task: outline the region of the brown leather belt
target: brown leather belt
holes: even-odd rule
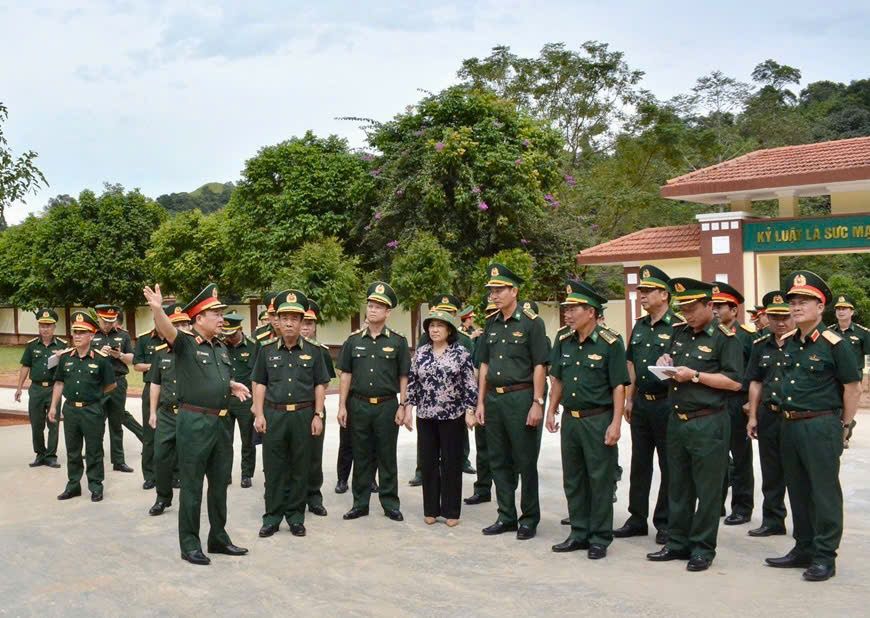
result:
[[[179,406],[181,410],[185,410],[199,413],[222,417],[227,415],[228,411],[227,409],[217,409],[197,406],[185,403],[184,403]]]
[[[54,383],[50,381],[35,381],[37,382],[32,382],[32,385],[42,386],[43,387],[48,387],[50,386]]]
[[[676,417],[680,420],[686,422],[698,418],[712,415],[717,414],[723,411],[723,409],[714,409],[706,408],[687,413],[676,413]]]
[[[667,397],[667,392],[663,392],[661,393],[649,393],[639,394],[639,396],[648,401],[656,401],[664,399]]]
[[[385,402],[389,400],[396,400],[396,394],[391,395],[372,397],[368,397],[357,393],[353,393],[352,396],[357,399],[365,401],[371,405],[377,405],[381,403]]]
[[[783,418],[790,420],[803,420],[822,416],[835,415],[838,413],[833,410],[824,410],[820,411],[783,411],[782,414]]]
[[[573,418],[586,418],[606,413],[613,410],[612,408],[603,406],[581,410],[566,410],[565,413],[566,415],[570,414]]]
[[[533,385],[529,383],[521,383],[508,386],[500,386],[496,387],[490,386],[488,390],[491,392],[494,391],[498,394],[503,394],[511,392],[533,389]]]
[[[265,400],[265,403],[269,408],[282,411],[291,412],[312,408],[314,404],[312,401],[287,404],[279,404]]]
[[[67,400],[66,403],[71,406],[77,408],[84,408],[99,402],[99,400],[95,400],[90,402],[85,402],[73,401]]]

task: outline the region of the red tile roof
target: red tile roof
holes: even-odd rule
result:
[[[684,257],[696,257],[700,255],[700,224],[647,228],[595,246],[580,252],[577,256],[577,263],[582,264],[604,264]]]
[[[848,139],[760,150],[669,180],[661,190],[661,196],[669,198],[686,197],[696,195],[780,188],[805,185],[870,179],[870,136]]]

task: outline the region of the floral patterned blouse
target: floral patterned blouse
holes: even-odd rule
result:
[[[424,419],[451,420],[463,416],[468,409],[474,410],[477,404],[478,390],[471,354],[459,343],[449,344],[441,356],[436,357],[430,344],[424,344],[417,349],[412,361],[408,382],[408,403],[417,407],[416,417]]]

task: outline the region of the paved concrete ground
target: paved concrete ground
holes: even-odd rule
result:
[[[325,454],[325,501],[329,517],[307,516],[308,537],[295,539],[286,528],[270,539],[257,538],[263,506],[260,464],[253,489],[240,489],[237,465],[229,495],[229,532],[234,542],[252,550],[246,558],[214,556],[211,567],[195,567],[179,560],[176,507],[156,519],[147,515],[154,493],[141,490],[138,442],[125,431],[126,459],[138,470],[131,475],[107,471],[104,503],[93,504],[85,497],[58,503],[66,478],[65,453],[61,447],[62,470],[26,467],[32,459],[28,426],[0,427],[0,565],[0,615],[177,615],[207,612],[219,615],[280,614],[323,615],[570,615],[575,614],[659,616],[762,615],[769,617],[812,613],[830,616],[865,615],[870,591],[870,435],[860,417],[858,432],[842,461],[842,479],[846,501],[846,529],[835,579],[821,584],[802,582],[799,570],[777,570],[762,566],[763,557],[784,554],[791,546],[791,537],[753,540],[745,535],[750,526],[720,528],[718,557],[706,573],[688,573],[683,562],[647,563],[645,553],[656,549],[651,537],[615,541],[606,560],[590,562],[583,552],[554,555],[549,546],[564,539],[568,530],[558,524],[567,511],[562,490],[558,436],[545,434],[539,466],[543,517],[536,539],[520,543],[512,535],[484,538],[479,530],[496,519],[494,503],[463,508],[461,525],[452,530],[441,524],[430,527],[422,523],[421,490],[406,486],[415,462],[415,436],[402,430],[399,441],[400,495],[406,522],[394,523],[383,517],[375,500],[370,517],[346,523],[340,517],[351,505],[351,496],[333,494],[338,433],[334,415],[337,399],[330,395]],[[624,425],[620,460],[626,471],[615,512],[617,526],[626,518],[630,437]],[[9,389],[0,389],[0,409],[16,409]],[[464,495],[470,495],[473,477],[465,475]],[[138,410],[138,400],[130,399],[128,410]],[[203,540],[209,527],[203,511]],[[759,525],[759,507],[752,524]]]

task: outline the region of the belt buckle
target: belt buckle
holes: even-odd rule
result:
[[[495,389],[497,394],[504,394],[505,390],[504,387],[496,387]]]
[[[227,415],[228,411],[227,409],[221,409],[218,414],[219,417],[223,417]]]
[[[296,404],[287,404],[285,407],[287,412],[292,412],[296,411]]]
[[[782,413],[784,418],[791,420],[792,418],[792,412],[788,411],[785,411]]]
[[[655,396],[650,394],[645,394],[644,396],[646,400],[650,401],[654,401],[655,400]]]
[[[368,403],[371,405],[376,405],[379,403],[378,398],[379,397],[369,397],[368,399]]]
[[[689,419],[688,415],[683,413],[678,413],[677,415],[678,419],[682,420],[683,421],[688,421]]]
[[[570,412],[571,416],[575,418],[582,418],[582,411],[580,411],[574,410]]]
[[[84,403],[82,402],[73,402],[73,406],[76,408],[82,408],[84,407]]]

